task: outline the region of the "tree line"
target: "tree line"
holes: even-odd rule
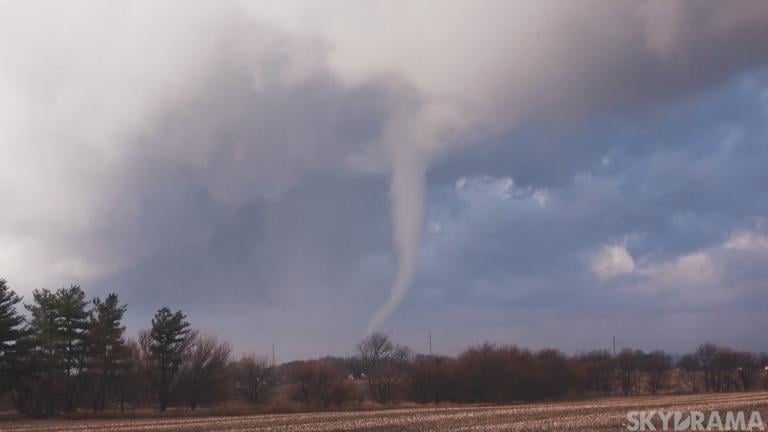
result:
[[[247,355],[232,361],[230,345],[210,335],[203,335],[192,329],[185,315],[180,311],[173,312],[167,307],[160,308],[152,319],[149,328],[139,332],[138,340],[127,339],[122,321],[127,309],[115,293],[87,300],[82,289],[76,285],[54,291],[43,289],[33,291],[31,303],[26,303],[10,288],[5,280],[0,279],[0,395],[9,397],[19,413],[35,417],[74,412],[88,407],[95,412],[114,407],[124,411],[126,406],[153,403],[163,412],[173,403],[182,403],[194,410],[199,404],[220,400],[228,393],[226,386],[232,384],[249,398],[258,399],[261,385],[257,382],[262,378],[253,369],[271,369],[263,360]]]
[[[127,309],[115,293],[87,300],[84,291],[76,285],[54,291],[43,289],[33,291],[30,303],[26,303],[0,278],[0,396],[7,397],[21,414],[38,417],[85,410],[100,411],[153,406],[163,412],[172,406],[195,408],[228,400],[254,404],[287,399],[307,409],[332,409],[368,400],[383,404],[405,400],[423,403],[494,403],[561,398],[600,394],[654,394],[667,391],[706,392],[747,391],[768,387],[768,355],[734,350],[708,343],[676,360],[663,351],[623,350],[616,355],[604,349],[569,356],[555,349],[534,350],[487,343],[466,349],[455,357],[417,354],[380,333],[372,333],[357,345],[356,355],[346,358],[330,357],[274,365],[267,357],[254,354],[233,355],[231,345],[193,329],[184,313],[165,307],[158,310],[146,329],[140,331],[136,340],[126,337],[122,321]]]

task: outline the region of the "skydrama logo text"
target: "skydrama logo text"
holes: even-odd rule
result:
[[[708,416],[703,411],[691,411],[687,412],[677,411],[652,411],[631,411],[627,413],[627,430],[632,431],[759,431],[765,431],[765,426],[759,411],[753,411],[747,422],[747,417],[743,411],[726,411],[724,417],[717,411],[711,411]],[[661,424],[657,427],[654,423],[655,418],[659,420],[656,424]]]

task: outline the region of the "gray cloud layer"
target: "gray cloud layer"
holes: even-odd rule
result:
[[[92,294],[117,289],[131,304],[133,328],[144,325],[152,311],[164,304],[185,308],[194,322],[226,334],[245,349],[260,349],[276,338],[290,357],[349,350],[388,291],[398,264],[391,239],[397,231],[401,266],[414,264],[413,292],[383,325],[418,348],[421,333],[456,332],[446,352],[486,338],[574,348],[596,346],[611,335],[588,335],[594,329],[609,326],[634,335],[637,344],[692,344],[661,329],[674,325],[704,337],[709,316],[742,316],[741,324],[714,331],[715,337],[732,338],[765,321],[754,308],[765,279],[765,156],[766,80],[759,68],[768,61],[768,8],[764,2],[593,2],[565,5],[560,2],[426,2],[407,8],[342,1],[325,5],[303,2],[245,4],[229,3],[134,3],[121,10],[84,2],[65,6],[29,3],[0,5],[0,53],[8,66],[0,70],[0,151],[4,160],[0,175],[0,274],[22,293],[79,281]],[[429,166],[424,204],[418,195],[421,165]],[[658,317],[641,338],[637,329],[642,313]],[[416,167],[390,189],[390,174],[412,164]],[[426,207],[425,234],[419,243],[420,211]],[[577,329],[579,337],[563,337],[562,328]],[[753,344],[745,335],[735,343]]]

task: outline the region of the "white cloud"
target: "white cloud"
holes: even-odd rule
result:
[[[549,194],[548,190],[544,189],[537,189],[533,191],[533,199],[537,202],[540,207],[545,207],[549,199]]]
[[[733,233],[731,235],[727,240],[724,246],[727,249],[743,251],[751,251],[768,249],[768,235],[753,231],[745,230],[741,230]]]
[[[647,278],[646,288],[663,291],[672,291],[688,287],[697,286],[703,289],[716,284],[720,281],[721,272],[717,261],[710,251],[700,251],[678,257],[673,260],[654,263],[646,263],[637,269],[638,274]]]
[[[635,261],[627,249],[625,244],[604,245],[601,249],[593,258],[591,262],[592,271],[597,275],[600,280],[605,281],[620,275],[630,273],[635,270]]]
[[[642,258],[634,261],[623,246],[606,246],[596,257],[592,265],[592,269],[602,282],[608,282],[618,275],[631,274],[633,278],[626,280],[619,280],[615,286],[619,291],[644,296],[657,296],[674,304],[704,304],[721,300],[734,293],[728,290],[735,288],[723,286],[724,265],[723,257],[718,255],[716,250],[704,250],[682,255],[669,260],[651,261]]]
[[[637,277],[629,281],[623,281],[617,286],[620,290],[645,295],[660,295],[682,304],[706,304],[739,299],[740,293],[746,293],[763,284],[759,271],[755,273],[756,269],[762,269],[764,261],[768,253],[768,236],[752,230],[740,230],[734,232],[721,244],[693,251],[665,260],[654,260],[644,257],[637,259],[632,274]]]
[[[455,189],[460,198],[468,203],[481,204],[487,201],[507,200],[514,201],[518,204],[524,204],[530,202],[535,203],[537,208],[545,207],[551,198],[548,190],[544,188],[522,187],[516,185],[514,179],[510,177],[496,177],[487,176],[463,177],[459,178],[455,184]]]

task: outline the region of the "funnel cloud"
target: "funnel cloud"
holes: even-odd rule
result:
[[[394,241],[397,257],[397,269],[394,283],[385,303],[379,308],[370,320],[366,329],[367,334],[379,328],[400,303],[406,294],[413,277],[416,267],[423,224],[425,178],[425,163],[421,155],[408,152],[396,145],[394,152],[390,191],[393,223],[394,227]]]

